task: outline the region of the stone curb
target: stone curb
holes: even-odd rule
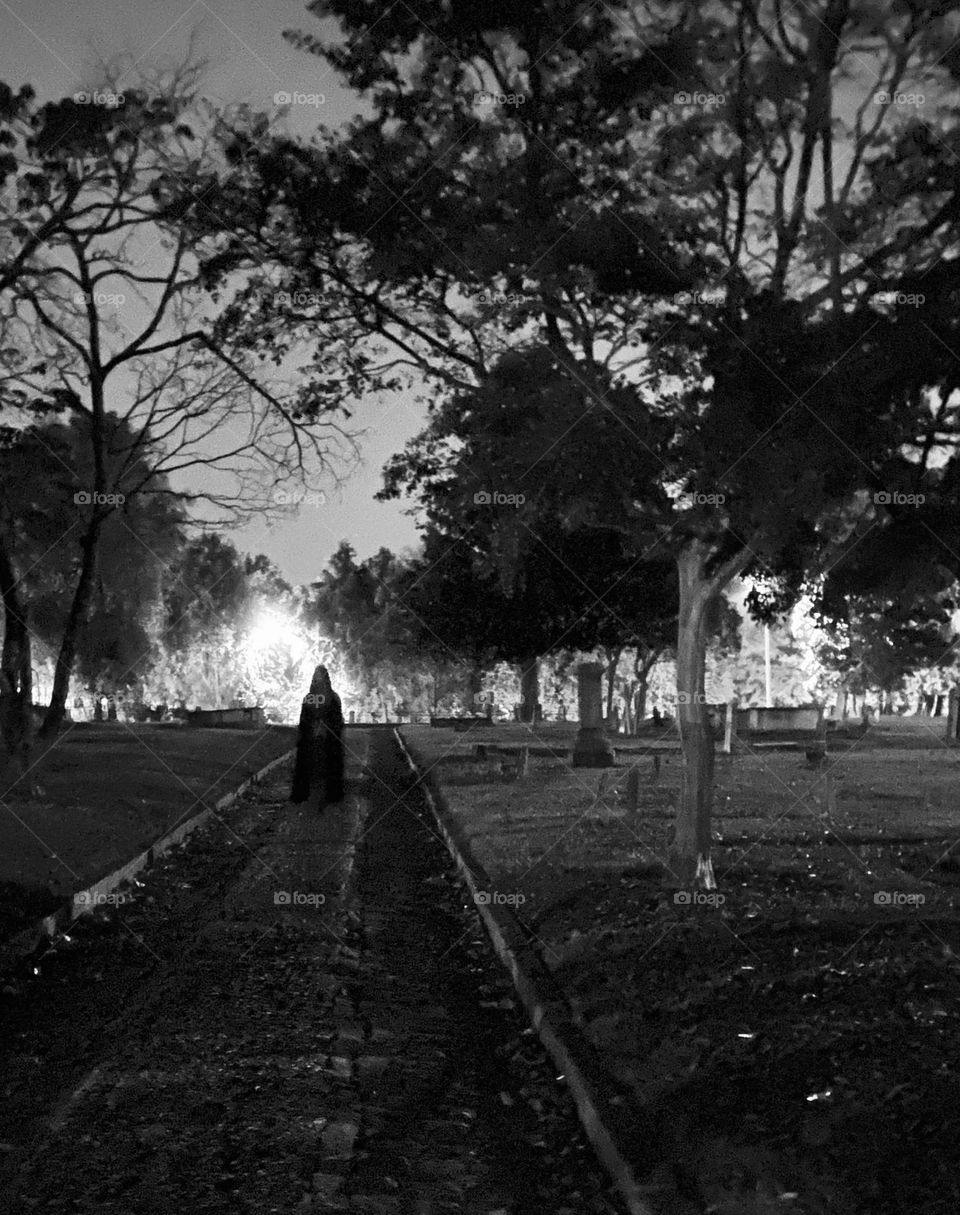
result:
[[[61,907],[0,945],[0,965],[8,968],[35,951],[44,939],[52,938],[67,925],[93,910],[98,901],[178,844],[215,813],[226,809],[276,767],[289,760],[295,753],[295,748],[291,748],[251,775],[234,790],[166,832],[140,854],[85,889],[74,893]]]
[[[617,1092],[594,1048],[574,1023],[566,1001],[542,959],[529,942],[520,922],[507,905],[477,901],[478,892],[496,888],[485,870],[473,855],[468,841],[440,792],[427,784],[398,729],[394,732],[400,750],[421,789],[444,841],[467,886],[496,953],[508,971],[518,995],[541,1042],[564,1077],[585,1132],[632,1215],[657,1215],[641,1196],[642,1190],[624,1145],[629,1140],[655,1149],[649,1163],[652,1168],[657,1162],[659,1136],[647,1117]]]

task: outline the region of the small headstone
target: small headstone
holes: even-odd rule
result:
[[[603,666],[596,662],[583,662],[578,665],[578,695],[580,724],[573,750],[572,767],[615,767],[614,752],[605,728],[602,715],[602,686]]]
[[[529,763],[529,750],[528,746],[522,746],[519,751],[512,754],[506,763],[502,764],[503,775],[510,781],[527,775]]]

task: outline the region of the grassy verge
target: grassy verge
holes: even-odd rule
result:
[[[294,730],[281,728],[264,732],[146,726],[76,724],[36,759],[39,796],[27,800],[7,792],[0,806],[0,939],[54,908],[62,898],[92,883],[148,847],[159,835],[227,793],[270,760],[294,745]]]
[[[631,748],[609,772],[574,770],[556,754],[570,744],[575,728],[544,726],[531,733],[519,726],[469,735],[405,726],[404,737],[435,780],[497,888],[490,895],[511,902],[539,939],[543,955],[614,1075],[669,1128],[676,1158],[703,1210],[738,1212],[946,1213],[960,1210],[956,1157],[960,1124],[960,1023],[960,918],[955,907],[960,870],[957,752],[851,744],[823,770],[811,769],[802,753],[745,752],[719,765],[713,854],[720,890],[710,897],[664,889],[661,875],[679,782],[678,755]],[[529,775],[515,779],[499,754],[475,759],[476,742],[531,745]],[[627,771],[635,762],[640,778],[636,809],[627,800]]]

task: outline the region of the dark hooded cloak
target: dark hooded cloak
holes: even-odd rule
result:
[[[314,671],[309,691],[302,701],[291,801],[298,804],[306,801],[323,786],[323,800],[328,803],[342,801],[344,793],[344,779],[343,718],[341,700],[332,687],[327,669],[319,664]]]

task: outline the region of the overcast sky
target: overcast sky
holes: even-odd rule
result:
[[[276,93],[318,95],[318,101],[291,107],[289,126],[306,134],[320,121],[335,127],[357,110],[357,98],[338,87],[319,58],[295,50],[282,39],[283,29],[300,29],[313,34],[324,34],[326,27],[307,11],[300,0],[85,0],[0,0],[0,79],[13,88],[29,82],[43,101],[72,94],[97,81],[99,63],[123,54],[147,64],[180,62],[193,35],[197,53],[211,63],[201,91],[213,101],[244,101],[259,109],[272,110]],[[348,539],[362,557],[385,545],[397,551],[417,542],[415,527],[400,505],[375,503],[371,497],[381,485],[381,467],[423,424],[423,412],[405,399],[359,402],[353,421],[369,433],[360,441],[363,466],[351,475],[340,492],[329,492],[323,505],[302,505],[299,515],[274,525],[255,524],[231,535],[240,548],[267,553],[294,584],[315,578],[341,539]]]

